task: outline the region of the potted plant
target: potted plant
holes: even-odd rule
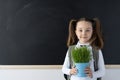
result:
[[[85,68],[89,66],[89,62],[91,59],[90,50],[86,47],[82,47],[78,48],[74,48],[72,51],[72,56],[73,62],[74,62],[76,67],[78,71],[77,76],[84,77],[86,77],[85,70]]]

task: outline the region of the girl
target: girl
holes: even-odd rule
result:
[[[94,66],[94,62],[93,55],[92,58],[90,61],[90,66],[85,69],[85,74],[86,72],[87,77],[78,77],[74,74],[77,74],[77,70],[73,65],[71,69],[70,67],[70,63],[71,63],[69,59],[69,49],[68,49],[65,59],[62,69],[62,71],[63,73],[71,76],[70,79],[71,80],[97,80],[97,78],[102,77],[105,73],[105,67],[103,57],[101,50],[101,47],[102,49],[104,43],[103,42],[101,31],[100,24],[99,20],[96,18],[91,19],[85,18],[81,18],[78,20],[71,20],[69,26],[69,33],[67,45],[68,47],[72,45],[75,45],[75,47],[82,47],[80,46],[85,45],[91,50],[91,54],[92,56],[93,54],[92,50],[94,47],[97,51],[98,50],[99,59],[98,60],[98,69],[99,70],[95,71]]]

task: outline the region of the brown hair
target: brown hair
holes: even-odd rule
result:
[[[95,49],[99,49],[103,48],[104,43],[103,40],[103,36],[102,35],[100,22],[98,18],[88,19],[90,18],[81,18],[77,20],[72,19],[69,24],[69,33],[68,37],[67,46],[73,45],[77,43],[78,41],[75,31],[76,29],[76,24],[80,21],[86,21],[92,23],[93,31],[93,32],[92,36],[90,40],[90,44],[91,46],[97,48]]]

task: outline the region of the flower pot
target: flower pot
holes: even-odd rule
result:
[[[85,72],[86,67],[90,66],[89,65],[89,63],[75,63],[75,65],[77,69],[77,74],[75,74],[79,77],[86,77],[87,76]]]

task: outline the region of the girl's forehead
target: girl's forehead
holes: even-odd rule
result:
[[[92,28],[92,23],[87,21],[81,21],[77,22],[77,25],[75,26],[82,28]]]

